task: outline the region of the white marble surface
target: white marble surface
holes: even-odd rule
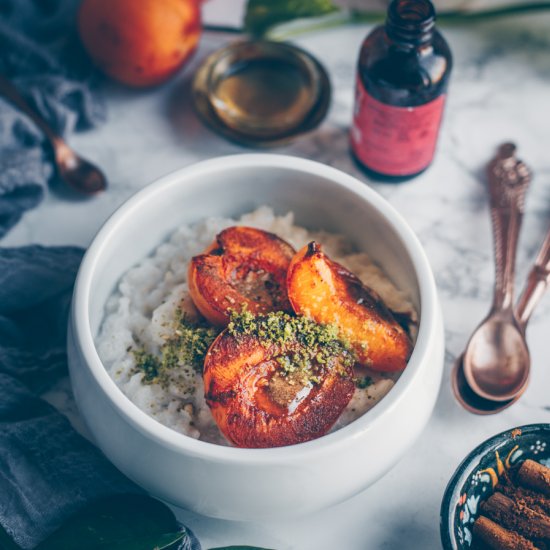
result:
[[[431,168],[417,179],[397,186],[373,184],[355,168],[348,154],[347,131],[351,115],[354,66],[359,44],[369,27],[361,26],[326,31],[299,37],[298,43],[314,53],[328,66],[334,86],[334,102],[326,122],[315,132],[278,151],[312,158],[352,173],[380,192],[404,215],[425,246],[438,282],[446,324],[447,354],[445,373],[437,407],[427,428],[412,450],[385,478],[360,495],[336,507],[310,517],[277,523],[247,524],[213,520],[180,511],[181,518],[197,533],[205,549],[228,544],[251,544],[282,550],[430,549],[439,547],[439,505],[448,478],[470,449],[489,436],[510,427],[535,422],[550,422],[550,370],[549,366],[550,296],[546,296],[533,317],[527,333],[533,360],[533,381],[521,401],[500,415],[479,418],[462,410],[453,399],[448,378],[452,362],[489,306],[493,277],[490,227],[481,169],[500,141],[513,139],[536,175],[529,192],[518,258],[518,284],[522,283],[550,221],[550,55],[549,14],[443,28],[456,58],[449,99],[436,160]],[[109,122],[96,131],[71,137],[75,148],[102,164],[112,184],[105,195],[85,202],[68,202],[51,195],[1,242],[2,246],[32,243],[87,245],[106,217],[127,197],[159,176],[203,158],[244,151],[209,132],[197,119],[189,106],[188,83],[191,69],[170,84],[152,91],[129,91],[111,84],[105,87],[109,110]],[[231,36],[206,35],[193,65]],[[75,411],[65,383],[49,396],[62,410]]]

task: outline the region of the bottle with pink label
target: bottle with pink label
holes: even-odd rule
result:
[[[452,65],[452,56],[448,44],[435,27],[435,10],[430,0],[393,0],[389,6],[385,25],[375,28],[363,42],[359,55],[354,113],[350,136],[352,152],[355,158],[371,177],[392,181],[400,181],[416,176],[427,168],[433,159],[445,102],[446,93]]]

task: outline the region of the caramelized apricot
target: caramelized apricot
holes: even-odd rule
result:
[[[360,364],[381,372],[399,371],[405,368],[412,349],[412,344],[406,332],[394,318],[377,293],[363,284],[356,276],[341,265],[326,256],[317,243],[312,242],[300,250],[292,260],[288,270],[287,283],[288,296],[294,311],[323,324],[335,324],[338,328],[342,338],[349,342],[356,354]]]
[[[264,329],[252,333],[234,334],[229,327],[221,333],[212,345],[205,358],[204,373],[205,396],[214,418],[223,435],[236,446],[252,448],[286,446],[314,439],[327,433],[351,399],[355,388],[352,373],[352,357],[337,340],[322,347],[317,343],[307,347],[286,329],[287,324],[282,317],[272,317],[265,322],[265,328],[283,319],[282,329],[291,336],[279,342],[268,336],[260,337]],[[332,351],[327,355],[327,348]]]
[[[245,308],[252,313],[265,313],[276,310],[291,311],[286,288],[286,273],[295,251],[289,244],[272,233],[249,227],[236,226],[228,228],[218,234],[214,243],[208,247],[203,254],[193,257],[190,263],[188,275],[189,292],[197,308],[207,320],[216,325],[225,326],[229,321],[229,311]]]

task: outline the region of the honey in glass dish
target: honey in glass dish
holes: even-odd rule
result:
[[[312,61],[297,49],[284,44],[278,44],[267,42],[244,42],[228,48],[212,68],[209,77],[209,83],[211,102],[216,114],[226,126],[235,130],[260,137],[284,134],[291,131],[302,123],[316,105],[320,94],[318,70]]]

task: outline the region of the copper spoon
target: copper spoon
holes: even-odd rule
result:
[[[94,194],[107,189],[107,181],[104,175],[95,165],[76,154],[57,133],[52,130],[48,124],[22,96],[9,80],[0,75],[0,94],[26,114],[38,127],[45,134],[53,149],[55,162],[59,176],[64,181],[72,188],[83,194]]]
[[[523,330],[516,316],[513,308],[515,259],[519,232],[523,215],[525,192],[530,180],[530,174],[525,164],[517,159],[515,155],[516,146],[507,142],[501,146],[496,157],[489,163],[487,171],[495,253],[495,286],[492,306],[488,315],[471,336],[464,353],[463,366],[464,374],[470,388],[480,397],[496,401],[507,401],[521,393],[528,380],[530,367],[530,358]]]
[[[550,282],[550,230],[549,230],[537,257],[536,261],[528,276],[526,284],[516,308],[516,315],[519,323],[524,333],[531,314],[545,292]],[[451,374],[452,387],[456,398],[463,407],[473,413],[483,415],[494,414],[510,406],[520,398],[526,386],[514,397],[506,401],[496,401],[483,398],[476,394],[469,386],[463,371],[463,353],[457,360]]]

